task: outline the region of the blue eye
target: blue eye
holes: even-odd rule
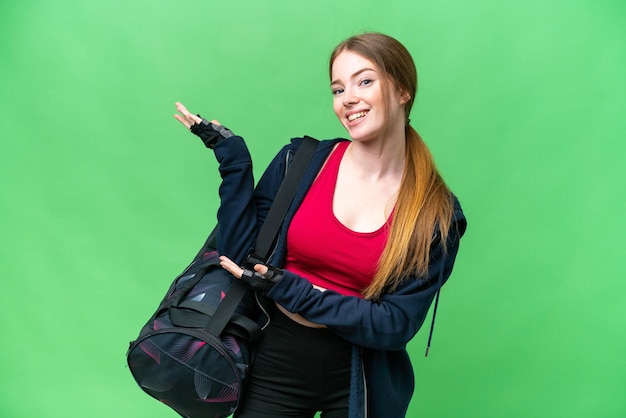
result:
[[[369,79],[363,79],[365,80],[361,81],[361,84],[365,86],[369,85],[373,83],[373,80]]]
[[[343,89],[339,88],[334,88],[336,89],[332,89],[332,94],[335,95],[341,94],[343,91]]]

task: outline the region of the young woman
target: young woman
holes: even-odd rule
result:
[[[223,255],[221,266],[262,292],[274,305],[271,321],[262,338],[237,418],[312,417],[320,410],[323,418],[396,418],[405,416],[414,388],[413,371],[405,346],[420,328],[435,296],[450,275],[466,221],[459,204],[443,181],[424,142],[408,122],[417,87],[416,69],[409,53],[397,40],[379,33],[366,33],[348,39],[337,46],[330,58],[330,75],[334,111],[352,141],[338,139],[321,142],[285,219],[276,248],[268,266],[256,265],[252,271],[240,266],[249,251],[280,184],[290,157],[302,140],[295,138],[277,154],[254,189],[250,156],[242,138],[215,122],[209,123],[192,114],[179,102],[176,118],[213,149],[220,164],[221,174],[218,247]]]

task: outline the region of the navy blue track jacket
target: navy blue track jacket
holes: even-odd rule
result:
[[[466,220],[457,199],[445,255],[440,244],[432,248],[429,271],[425,277],[412,277],[407,279],[391,294],[385,294],[375,302],[352,296],[343,296],[333,291],[320,291],[313,288],[309,281],[285,270],[284,277],[265,295],[293,313],[298,313],[310,321],[325,325],[343,338],[353,343],[350,410],[350,418],[395,418],[404,417],[414,390],[414,376],[410,360],[405,347],[421,327],[435,295],[451,273],[461,237],[466,230]],[[302,139],[296,137],[276,155],[255,187],[253,178],[251,157],[243,139],[237,135],[215,144],[214,151],[218,161],[222,182],[219,189],[221,203],[218,213],[219,230],[217,240],[218,251],[241,264],[252,249],[254,242],[288,167],[289,162]],[[296,211],[335,144],[343,139],[321,141],[306,172],[282,226],[278,241],[268,263],[281,268],[285,259],[287,230]]]

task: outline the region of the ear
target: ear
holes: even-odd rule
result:
[[[400,98],[400,104],[403,105],[404,105],[410,101],[411,97],[411,95],[406,91],[401,91]]]

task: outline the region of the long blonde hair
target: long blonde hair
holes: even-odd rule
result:
[[[363,292],[363,296],[368,299],[378,299],[384,292],[393,292],[404,278],[414,275],[423,276],[427,274],[431,247],[435,239],[440,239],[445,251],[453,209],[453,196],[438,171],[431,154],[421,137],[410,125],[408,117],[414,102],[417,86],[417,72],[411,55],[403,45],[392,37],[378,33],[366,33],[349,38],[337,46],[330,57],[330,73],[335,58],[342,52],[347,50],[358,54],[378,65],[386,85],[383,91],[384,99],[388,100],[388,89],[393,87],[411,95],[405,105],[406,119],[405,133],[406,149],[405,167],[390,229],[389,237],[378,264],[377,270],[371,283]]]

